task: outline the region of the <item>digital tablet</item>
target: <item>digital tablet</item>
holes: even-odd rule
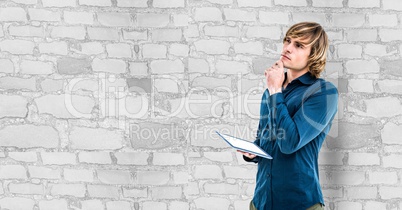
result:
[[[217,134],[231,146],[236,149],[253,154],[257,155],[258,156],[263,157],[268,159],[272,159],[273,158],[258,146],[255,143],[242,139],[228,135],[219,133],[220,132],[215,131]]]

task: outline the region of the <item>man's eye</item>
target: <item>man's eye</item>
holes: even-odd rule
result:
[[[301,44],[297,43],[295,44],[297,48],[303,48],[303,46]]]

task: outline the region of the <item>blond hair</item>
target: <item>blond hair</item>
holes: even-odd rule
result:
[[[329,46],[328,42],[328,38],[323,28],[318,23],[312,22],[301,22],[294,25],[287,31],[284,41],[285,41],[287,37],[294,38],[298,38],[307,39],[307,42],[303,43],[304,44],[311,47],[311,51],[308,60],[308,65],[310,73],[317,78],[320,77],[321,72],[323,71],[325,67],[328,47]]]

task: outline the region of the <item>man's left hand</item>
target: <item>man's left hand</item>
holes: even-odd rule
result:
[[[284,75],[284,71],[283,62],[280,60],[278,60],[275,64],[266,70],[265,69],[265,74],[267,85],[270,95],[272,95],[274,94],[282,91],[282,86],[285,78]]]

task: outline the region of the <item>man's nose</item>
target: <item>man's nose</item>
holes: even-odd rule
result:
[[[284,45],[283,50],[285,52],[291,53],[293,49],[292,45],[290,44],[286,44],[288,45]]]

